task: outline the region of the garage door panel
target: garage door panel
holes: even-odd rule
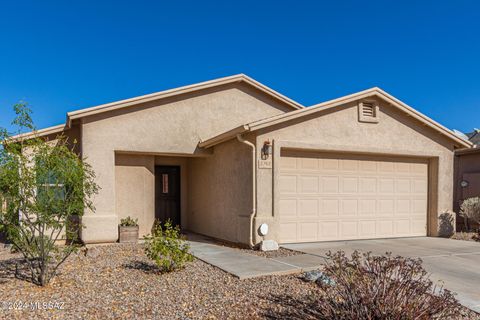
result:
[[[377,180],[376,178],[368,177],[361,177],[359,178],[360,184],[360,188],[359,192],[362,193],[373,194],[377,192]]]
[[[394,173],[395,171],[395,163],[391,162],[379,162],[378,167],[378,172],[381,173]]]
[[[405,178],[395,179],[395,191],[398,193],[410,193],[411,191],[411,184],[410,179]]]
[[[358,236],[358,221],[354,220],[342,220],[340,224],[340,228],[341,236],[342,238],[347,239],[354,238]]]
[[[428,189],[427,181],[426,181],[422,179],[414,179],[412,182],[413,189],[412,192],[415,193],[427,193]]]
[[[360,220],[359,223],[359,231],[358,235],[363,238],[368,238],[375,237],[376,233],[376,220]]]
[[[414,213],[423,214],[425,211],[427,207],[427,201],[424,199],[414,199],[413,201],[412,199],[412,204],[413,208],[412,209],[412,213]]]
[[[367,173],[376,172],[377,170],[377,163],[374,161],[358,161],[359,163],[359,168],[361,172],[369,172]]]
[[[376,207],[377,200],[375,198],[373,199],[359,199],[359,215],[370,215],[374,216],[376,213],[377,212]]]
[[[295,199],[281,199],[279,205],[279,213],[282,218],[295,217],[297,217],[297,204],[296,206],[297,200]]]
[[[379,219],[377,221],[376,227],[377,237],[387,237],[392,236],[394,229],[394,225],[393,220],[389,220]]]
[[[313,217],[317,218],[319,215],[318,204],[318,200],[316,199],[299,199],[298,202],[298,213],[300,217]]]
[[[301,158],[299,162],[300,164],[299,169],[304,170],[318,170],[319,166],[319,160],[314,158]],[[297,162],[298,164],[298,161]]]
[[[321,211],[322,217],[327,217],[331,218],[331,216],[338,216],[339,214],[339,203],[338,199],[323,199],[321,200],[322,204],[322,209]]]
[[[299,232],[299,241],[305,242],[312,241],[316,241],[318,238],[318,225],[315,223],[311,223],[307,222],[309,223],[300,223],[298,224]]]
[[[322,176],[321,179],[321,188],[320,192],[325,193],[338,193],[339,189],[339,177],[337,176]]]
[[[323,164],[322,168],[328,171],[337,171],[339,168],[339,160],[337,159],[321,159],[323,160],[318,160]]]
[[[282,222],[284,223],[280,223],[279,228],[280,233],[284,242],[294,242],[298,241],[297,232],[297,222],[293,222],[287,223],[289,222]]]
[[[281,194],[289,194],[287,193],[295,194],[297,191],[297,176],[293,175],[282,175],[280,178],[279,185],[279,189]]]
[[[288,157],[282,156],[280,160],[279,215],[281,235],[280,242],[297,242],[378,238],[426,235],[428,180],[428,166],[426,162],[418,162],[393,159],[372,158],[364,159],[352,156],[330,156],[312,155],[307,157],[304,155],[300,157]]]
[[[339,192],[346,193],[358,193],[358,177],[344,176],[340,178],[341,184],[341,191]]]
[[[411,231],[414,235],[418,235],[421,236],[425,234],[425,229],[424,227],[426,223],[426,220],[424,216],[423,216],[415,218],[414,216],[411,220]]]
[[[358,213],[358,200],[356,199],[341,199],[340,202],[341,206],[340,215],[343,216],[356,216]]]
[[[303,175],[298,177],[298,189],[299,193],[318,193],[319,191],[319,177],[317,176],[312,176],[308,175],[308,176]]]
[[[396,202],[395,215],[409,215],[411,214],[411,210],[410,199],[397,199]]]
[[[286,170],[291,169],[297,169],[297,160],[296,158],[288,157],[283,157],[280,162],[280,169]]]
[[[334,240],[339,238],[339,221],[334,220],[332,221],[321,221],[318,223],[319,227],[319,238],[316,240]]]
[[[352,160],[346,159],[340,162],[340,169],[348,173],[354,173],[358,171],[358,161],[356,160]]]
[[[410,225],[410,219],[408,218],[404,219],[399,219],[395,220],[394,224],[395,228],[395,235],[398,236],[403,236],[411,234]]]
[[[394,203],[395,200],[392,198],[388,199],[378,199],[377,202],[377,212],[379,216],[383,216],[388,215],[386,216],[391,216],[394,211],[395,206]]]
[[[378,183],[379,187],[378,188],[378,193],[383,194],[390,194],[395,192],[395,179],[393,178],[379,178]]]

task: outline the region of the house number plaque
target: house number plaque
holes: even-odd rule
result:
[[[258,160],[258,168],[261,169],[271,169],[272,167],[272,160],[268,159],[270,160]]]

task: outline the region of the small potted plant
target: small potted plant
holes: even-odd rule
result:
[[[119,227],[119,242],[122,243],[136,243],[138,242],[139,232],[138,219],[132,219],[129,215],[125,218],[121,219]]]

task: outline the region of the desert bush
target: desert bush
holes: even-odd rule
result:
[[[148,258],[152,259],[161,270],[163,272],[170,272],[184,267],[185,263],[193,260],[193,258],[189,252],[190,247],[185,238],[180,234],[180,230],[178,226],[173,227],[171,221],[169,220],[163,224],[163,228],[161,224],[156,223],[151,235],[145,236],[145,252]]]
[[[134,219],[129,216],[125,217],[127,218],[122,218],[120,221],[120,226],[129,227],[138,226],[138,219],[136,218]]]
[[[361,254],[355,251],[349,259],[344,252],[328,253],[328,260],[323,273],[333,281],[329,282],[319,282],[323,296],[318,298],[315,306],[317,318],[330,319],[448,319],[456,317],[460,310],[460,306],[451,292],[432,282],[421,264],[421,260],[401,257],[394,257],[388,253],[383,256],[374,256],[369,253]]]
[[[461,203],[460,210],[460,216],[467,220],[475,222],[477,225],[480,224],[480,197],[473,197],[465,200]]]
[[[54,277],[58,268],[77,247],[78,236],[81,223],[77,222],[86,209],[94,211],[91,197],[98,192],[94,170],[74,152],[75,142],[69,143],[66,137],[60,135],[53,141],[48,141],[37,136],[30,114],[31,112],[25,104],[21,103],[13,106],[17,116],[11,124],[18,127],[18,131],[12,134],[5,129],[0,129],[0,199],[0,229],[5,232],[15,251],[20,252],[28,265],[33,283],[44,286]],[[28,130],[33,132],[32,136],[12,136]],[[59,240],[70,240],[66,245],[59,245]]]

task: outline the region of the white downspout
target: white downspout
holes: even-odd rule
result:
[[[256,214],[256,148],[254,144],[244,139],[241,135],[242,134],[237,134],[237,140],[249,146],[252,150],[252,188],[253,192],[252,197],[252,211],[250,215],[250,224],[249,243],[251,248],[255,247],[254,246],[253,239],[253,220]]]

